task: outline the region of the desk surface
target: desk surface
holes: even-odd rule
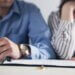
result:
[[[75,75],[75,68],[61,68],[57,67],[59,68],[55,67],[34,67],[20,66],[0,66],[0,75],[26,75],[24,74],[29,75]]]

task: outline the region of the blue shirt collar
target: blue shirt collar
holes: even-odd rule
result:
[[[18,5],[17,0],[15,0],[11,9],[14,13],[20,14],[20,9]]]

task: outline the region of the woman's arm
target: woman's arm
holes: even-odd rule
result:
[[[74,24],[73,21],[73,12],[74,6],[72,7],[73,6],[69,3],[70,4],[67,4],[63,6],[61,14],[60,23],[57,23],[58,18],[55,17],[58,17],[54,14],[53,13],[50,17],[50,20],[49,25],[52,29],[53,32],[54,30],[56,31],[51,34],[53,34],[51,44],[52,42],[52,44],[55,49],[55,50],[60,57],[60,58],[65,59],[71,59],[73,55],[74,49],[74,44],[73,40],[70,39],[72,39],[71,34],[72,25]],[[54,26],[54,25],[57,27],[56,29]]]

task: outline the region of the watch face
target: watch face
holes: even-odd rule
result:
[[[27,46],[28,45],[22,44],[20,46],[22,54],[28,56],[30,54],[29,51],[29,47]]]
[[[24,46],[25,48],[24,44],[21,44],[20,47],[21,49],[25,49]]]

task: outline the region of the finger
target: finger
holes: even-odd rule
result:
[[[9,45],[3,45],[5,46],[1,46],[0,49],[0,54],[5,51],[11,48],[10,47]]]
[[[0,61],[3,60],[8,56],[10,56],[11,52],[10,48],[9,50],[7,50],[4,52],[0,54]]]
[[[0,38],[0,46],[2,46],[8,43],[7,39],[3,38]]]

